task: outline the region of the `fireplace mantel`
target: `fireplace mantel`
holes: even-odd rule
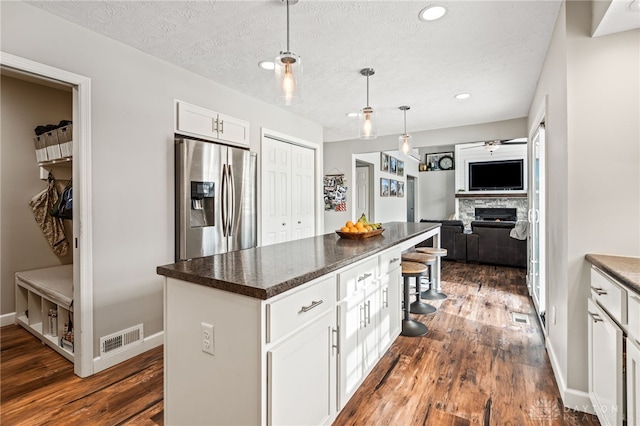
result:
[[[454,198],[527,198],[528,194],[526,193],[486,193],[456,193]]]

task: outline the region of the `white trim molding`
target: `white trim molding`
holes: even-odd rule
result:
[[[74,245],[74,328],[76,341],[74,359],[74,373],[82,378],[93,374],[93,280],[92,248],[91,151],[91,82],[90,78],[0,51],[0,66],[42,78],[53,80],[73,86],[73,112],[74,138],[73,149],[74,213],[75,217],[73,223]]]
[[[13,313],[9,313],[1,315],[0,316],[0,327],[2,327],[10,325],[15,324],[15,312],[11,312]]]
[[[567,387],[564,377],[560,374],[561,370],[559,366],[558,359],[548,338],[546,341],[546,347],[550,362],[563,403],[565,409],[570,409],[595,415],[595,411],[590,399],[588,392],[581,391]]]
[[[130,349],[122,351],[106,357],[97,357],[93,359],[93,367],[94,373],[97,373],[143,353],[164,344],[164,331],[162,331],[145,338],[141,344],[137,344],[131,347]]]

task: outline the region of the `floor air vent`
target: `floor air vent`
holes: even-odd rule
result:
[[[110,355],[119,352],[132,345],[142,343],[144,335],[143,332],[143,324],[140,324],[131,328],[100,338],[100,356]]]
[[[519,324],[523,324],[528,325],[530,324],[529,317],[527,314],[512,312],[511,311],[512,321],[513,322]]]

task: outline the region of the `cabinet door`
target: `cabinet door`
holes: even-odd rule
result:
[[[379,356],[381,357],[388,349],[400,332],[401,324],[401,311],[399,287],[399,282],[401,278],[400,269],[396,268],[386,275],[381,277],[379,300],[380,305],[379,310],[380,313],[378,326],[379,334]]]
[[[338,310],[339,347],[338,366],[338,410],[342,409],[346,403],[353,394],[363,379],[362,358],[362,345],[359,344],[360,329],[364,322],[365,316],[362,292],[357,295],[355,295],[339,303]]]
[[[378,326],[380,314],[379,291],[378,282],[376,281],[365,289],[365,298],[363,302],[364,312],[364,320],[360,330],[361,338],[359,339],[362,345],[363,365],[363,374],[367,374],[375,365],[379,358],[379,351],[378,347],[379,333]]]
[[[623,393],[623,367],[622,332],[602,309],[589,298],[588,303],[588,325],[589,343],[588,352],[589,382],[589,393],[591,401],[602,425],[621,425],[624,412],[622,397]]]
[[[334,313],[332,311],[320,317],[302,330],[267,353],[268,371],[268,425],[318,425],[327,423],[333,414],[334,387],[335,363],[332,353],[332,330],[334,326]]]
[[[627,338],[627,367],[626,371],[627,391],[627,398],[626,402],[627,410],[627,425],[640,425],[640,342],[634,338]]]
[[[182,102],[178,102],[177,125],[177,131],[184,132],[215,139],[218,135],[217,122],[217,113],[209,110]]]
[[[262,246],[291,240],[292,227],[290,214],[291,208],[291,149],[289,144],[263,137],[262,150],[262,201],[263,226],[262,235]]]
[[[217,127],[218,129],[218,139],[236,144],[239,144],[245,146],[249,146],[249,122],[223,114],[218,113],[217,117],[218,123]]]
[[[291,167],[292,189],[292,240],[309,237],[315,235],[315,192],[314,181],[315,159],[315,151],[309,148],[291,145]]]

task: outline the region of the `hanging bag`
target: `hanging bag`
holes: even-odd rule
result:
[[[57,201],[54,205],[50,212],[51,216],[62,219],[73,220],[72,207],[73,203],[72,188],[72,180],[69,180],[68,184],[65,187],[61,195]]]
[[[69,245],[65,235],[62,219],[51,216],[50,212],[53,206],[56,205],[59,198],[55,186],[53,177],[50,173],[47,187],[31,199],[29,203],[37,223],[41,228],[46,239],[55,254],[59,256],[63,256],[67,254]]]

